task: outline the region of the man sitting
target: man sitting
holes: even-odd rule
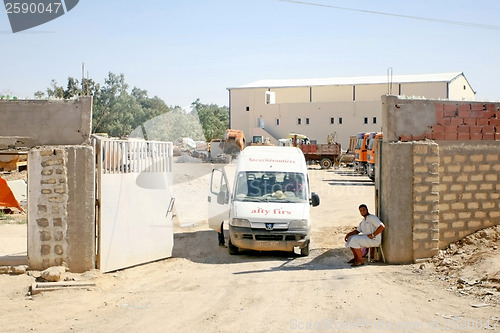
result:
[[[381,232],[385,229],[385,225],[379,220],[377,216],[370,214],[366,205],[362,203],[359,207],[359,211],[363,218],[356,229],[348,233],[345,237],[346,247],[350,248],[353,254],[354,258],[348,261],[353,266],[359,266],[364,264],[361,248],[378,247],[381,243]]]

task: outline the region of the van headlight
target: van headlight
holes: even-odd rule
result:
[[[250,221],[246,219],[245,219],[234,218],[230,220],[230,224],[231,226],[242,227],[246,227],[250,228]]]
[[[289,229],[307,229],[309,226],[308,220],[307,219],[304,219],[300,220],[292,220],[289,225]]]

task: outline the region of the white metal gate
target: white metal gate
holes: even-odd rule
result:
[[[173,150],[172,143],[147,141],[129,141],[94,138],[97,159],[96,186],[96,216],[97,254],[98,268],[104,272],[112,271],[172,256],[173,240],[173,232],[172,215],[174,200],[172,196],[173,177],[172,170],[172,162]]]

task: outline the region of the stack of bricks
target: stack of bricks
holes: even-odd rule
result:
[[[429,139],[440,140],[500,140],[500,104],[475,102],[471,103],[462,103],[448,102],[446,103],[435,103],[436,125],[432,126],[432,130],[424,136]]]
[[[43,269],[56,265],[62,265],[67,246],[65,237],[67,225],[67,201],[68,203],[67,176],[65,150],[64,149],[49,149],[40,151],[41,163],[42,168],[41,175],[41,193],[37,205],[38,211],[37,213],[38,217],[36,221],[38,226],[40,238],[39,242],[40,246],[41,255],[43,259],[42,263]]]
[[[428,142],[416,142],[413,146],[413,168],[414,172],[413,181],[413,250],[415,258],[423,258],[435,256],[439,249],[439,166],[439,147],[436,143]]]
[[[440,199],[439,209],[440,221],[440,247],[442,248],[478,230],[498,224],[500,219],[500,161],[498,148],[494,146],[471,150],[457,146],[440,147],[439,187]]]

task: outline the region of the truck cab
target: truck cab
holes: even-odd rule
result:
[[[261,146],[249,146],[244,149],[238,159],[233,185],[227,184],[227,176],[222,169],[213,169],[210,187],[210,194],[214,199],[209,201],[209,210],[211,205],[218,205],[218,214],[212,214],[209,218],[209,226],[217,231],[221,229],[221,221],[228,220],[229,230],[229,237],[228,248],[230,254],[237,254],[240,249],[245,249],[263,251],[294,251],[297,247],[304,256],[309,254],[311,224],[310,215],[310,206],[319,206],[319,195],[310,192],[307,167],[304,156],[301,150],[295,147]]]
[[[356,135],[355,157],[355,161],[354,166],[356,171],[362,174],[365,174],[367,170],[367,162],[368,142],[371,135],[375,135],[375,133],[365,133],[361,132]]]
[[[377,150],[377,142],[383,138],[383,136],[382,132],[377,132],[379,133],[370,133],[370,134],[367,147],[367,174],[370,178],[370,179],[374,180],[375,176],[375,166],[377,155],[378,155]]]

